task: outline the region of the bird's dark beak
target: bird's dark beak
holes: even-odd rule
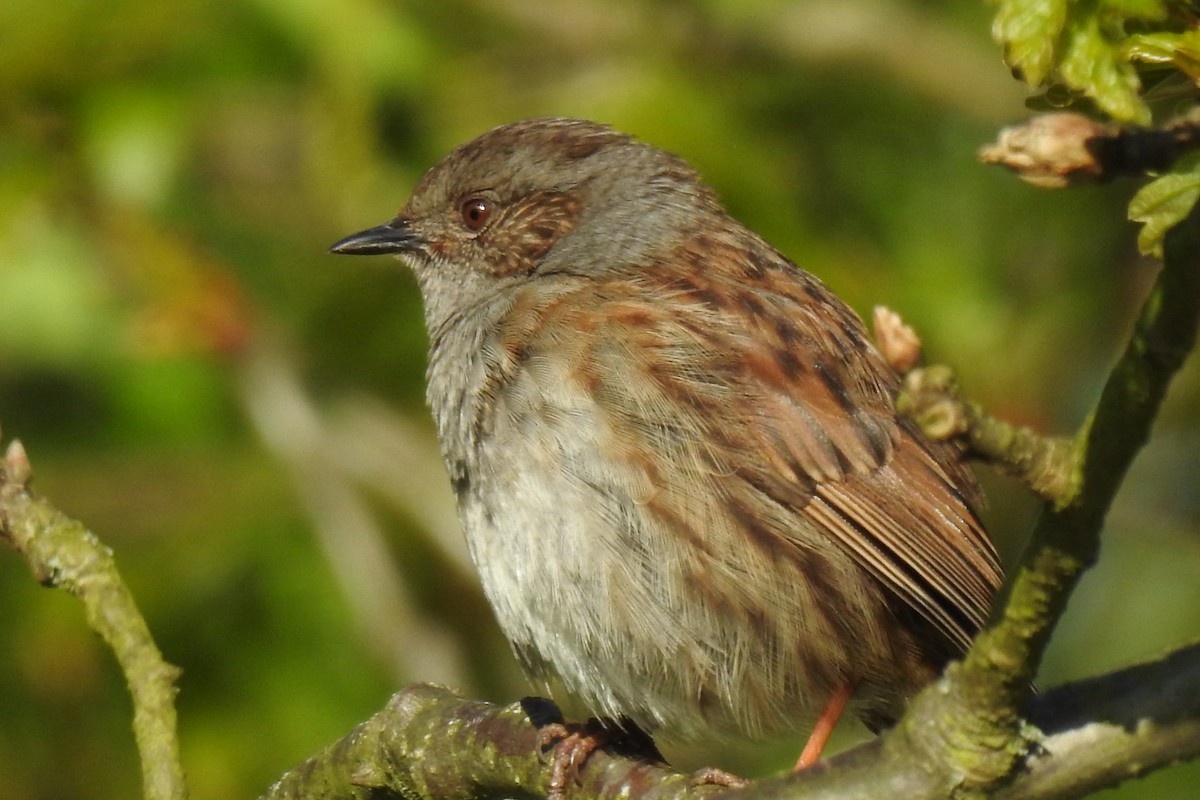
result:
[[[411,228],[408,219],[400,216],[390,222],[350,235],[329,247],[329,252],[336,254],[355,255],[373,255],[412,252],[419,249],[425,243]]]

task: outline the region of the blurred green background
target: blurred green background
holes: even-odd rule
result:
[[[867,314],[876,302],[895,308],[923,334],[930,357],[958,365],[967,389],[996,413],[1045,431],[1072,432],[1095,397],[1156,267],[1137,256],[1123,208],[1132,184],[1054,193],[1031,188],[973,159],[999,126],[1025,117],[1024,92],[1002,64],[985,3],[879,0],[803,1],[361,0],[322,4],[293,0],[174,1],[6,0],[0,7],[0,425],[31,452],[38,488],[110,544],[167,658],[184,669],[179,704],[184,756],[195,798],[246,797],[380,707],[390,692],[413,680],[436,680],[503,703],[534,690],[517,673],[466,564],[422,398],[424,335],[414,283],[388,259],[338,259],[323,252],[338,237],[389,219],[423,171],[452,147],[498,123],[543,114],[595,117],[685,156],[705,174],[735,213]],[[141,791],[122,677],[71,597],[38,588],[18,556],[0,551],[0,799],[128,798]],[[1041,681],[1045,686],[1157,655],[1200,632],[1199,371],[1188,366],[1113,512],[1101,565],[1087,576],[1051,648]],[[668,749],[684,768],[708,761],[753,776],[784,768],[795,757],[795,741],[761,746]],[[1035,505],[1009,482],[986,474],[992,530],[1010,564],[1030,528]],[[1110,797],[1194,798],[1200,769],[1180,768],[1113,792]],[[845,724],[838,741],[846,746],[867,734]]]

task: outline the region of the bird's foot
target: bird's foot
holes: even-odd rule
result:
[[[611,740],[611,732],[590,720],[583,724],[574,724],[555,722],[540,726],[538,733],[538,744],[543,752],[550,751],[550,777],[548,791],[548,800],[563,800],[567,787],[578,780],[579,772],[593,752],[606,746]]]
[[[522,705],[531,721],[538,729],[538,745],[543,752],[551,751],[550,762],[551,769],[548,796],[548,800],[563,800],[567,787],[578,780],[579,773],[593,752],[599,749],[607,749],[619,755],[634,759],[664,763],[663,758],[650,736],[630,720],[623,718],[617,720],[592,718],[581,724],[565,722],[558,708],[550,701],[540,698],[524,698]]]

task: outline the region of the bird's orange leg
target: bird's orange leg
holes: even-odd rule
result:
[[[853,683],[843,683],[834,690],[817,720],[812,732],[792,771],[799,772],[817,763],[826,744],[844,710],[846,705],[854,690]]]

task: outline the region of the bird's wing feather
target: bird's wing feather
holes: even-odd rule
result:
[[[633,281],[598,291],[609,299],[603,313],[579,324],[609,326],[598,336],[631,376],[641,369],[673,402],[623,410],[647,428],[672,428],[686,435],[702,435],[717,483],[740,510],[770,507],[776,520],[782,507],[796,527],[776,526],[768,532],[785,545],[802,525],[827,535],[902,602],[913,609],[960,649],[986,620],[991,598],[1002,578],[996,554],[971,506],[979,489],[950,445],[928,442],[893,409],[898,380],[872,346],[858,317],[825,287],[761,242],[742,244],[711,240],[690,244],[669,263],[691,266],[687,271],[652,270]],[[712,261],[742,266],[742,275],[711,269]],[[660,313],[665,299],[673,303],[671,317]],[[685,421],[675,409],[688,408]]]

